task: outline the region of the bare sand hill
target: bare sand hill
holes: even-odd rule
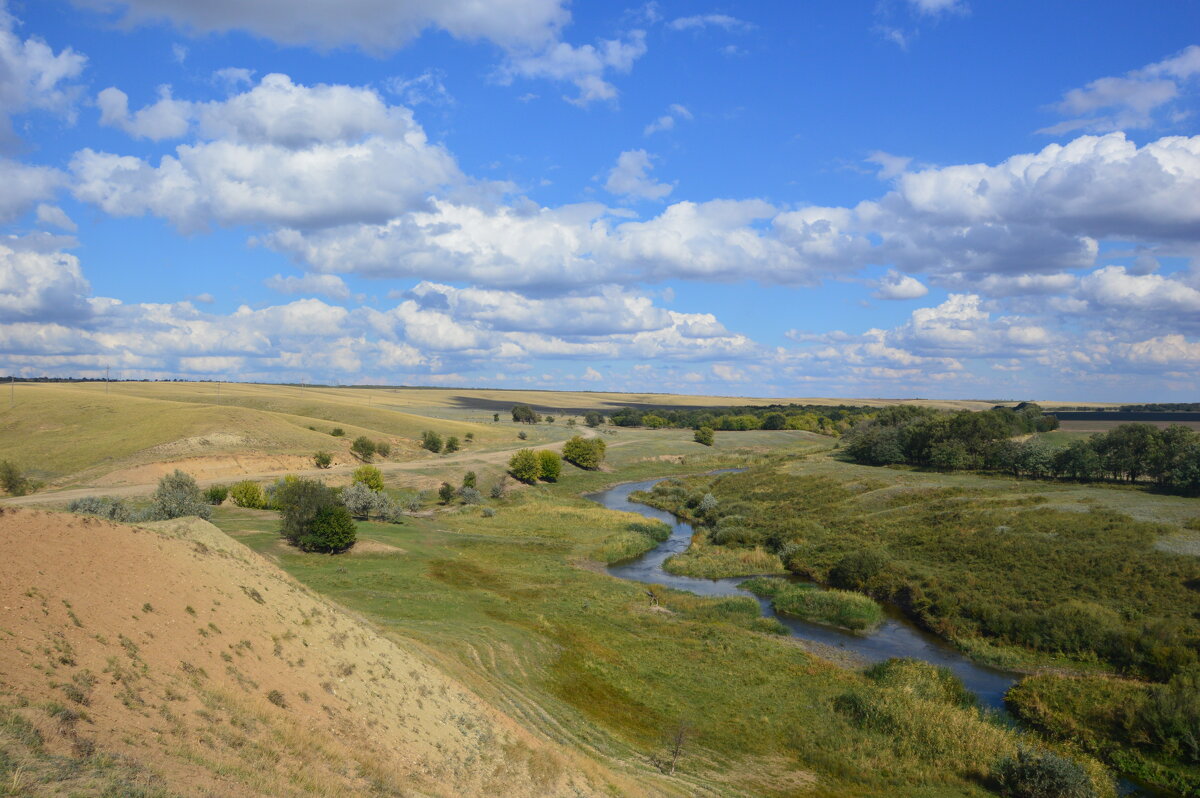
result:
[[[69,515],[0,506],[0,768],[18,794],[262,796],[322,795],[521,796],[658,794],[645,775],[624,774],[531,734],[433,667],[416,649],[408,650],[319,597],[209,523],[189,518],[138,528]]]

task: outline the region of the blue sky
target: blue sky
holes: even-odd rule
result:
[[[888,0],[842,3],[568,2],[564,0],[356,0],[222,0],[0,0],[0,372],[89,376],[109,368],[121,376],[668,391],[773,396],[1040,398],[1070,400],[1194,400],[1200,380],[1200,8],[1186,0],[1141,4]]]

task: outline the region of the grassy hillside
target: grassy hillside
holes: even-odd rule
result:
[[[410,644],[398,645],[310,592],[206,522],[181,520],[139,529],[64,515],[10,509],[0,514],[0,606],[0,788],[8,795],[200,796],[399,795],[437,796],[671,794],[654,786],[654,776],[615,772],[528,732],[445,675]]]
[[[179,383],[120,383],[109,386],[94,384],[23,384],[18,387],[16,404],[0,404],[0,452],[36,477],[56,483],[92,480],[112,471],[150,463],[170,463],[229,455],[264,458],[242,464],[260,470],[296,468],[320,448],[331,451],[350,463],[349,444],[358,434],[394,443],[393,459],[410,459],[424,454],[416,442],[423,430],[432,428],[447,436],[473,434],[480,445],[514,439],[512,430],[455,420],[431,419],[366,403],[357,397],[311,391],[292,397],[280,386],[223,386],[219,405],[214,385]],[[334,427],[342,427],[346,436],[337,439],[329,434]],[[229,463],[229,474],[248,470]]]

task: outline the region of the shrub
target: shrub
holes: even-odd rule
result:
[[[918,697],[962,707],[972,707],[976,705],[975,696],[965,688],[962,682],[949,668],[936,666],[924,661],[910,658],[892,658],[876,664],[866,669],[864,676],[882,686],[903,689]]]
[[[605,457],[606,445],[604,441],[598,438],[585,439],[581,436],[576,436],[564,443],[562,458],[580,468],[588,470],[595,470],[599,468]]]
[[[378,455],[384,458],[390,457],[391,453],[391,446],[389,442],[385,441],[377,441],[375,444],[375,450]]]
[[[588,427],[594,428],[600,426],[603,422],[604,418],[599,412],[589,412],[584,415],[585,422]]]
[[[1165,685],[1155,685],[1151,687],[1146,701],[1138,715],[1137,724],[1149,740],[1165,753],[1193,764],[1200,763],[1200,672],[1193,668],[1176,675]]]
[[[1021,746],[1015,757],[1006,757],[996,765],[993,774],[1002,794],[1014,798],[1096,798],[1097,793],[1085,768],[1075,761],[1049,751],[1036,751]]]
[[[222,504],[228,496],[229,492],[228,486],[222,485],[213,485],[206,489],[204,493],[204,498],[209,504],[214,506]]]
[[[829,573],[829,582],[835,587],[851,590],[859,590],[863,588],[888,565],[888,558],[879,551],[861,550],[847,554],[836,563]]]
[[[297,544],[304,551],[317,552],[340,553],[352,547],[356,541],[356,525],[348,510],[340,504],[321,507],[315,514],[308,533],[300,537]]]
[[[438,491],[439,498],[442,504],[448,504],[455,498],[455,490],[453,486],[446,482],[443,482]]]
[[[21,496],[31,491],[31,482],[12,462],[5,460],[0,462],[0,484],[9,495],[16,496]]]
[[[376,467],[369,465],[364,465],[355,469],[352,476],[352,483],[364,483],[369,490],[377,492],[383,491],[384,487],[384,482],[382,472]]]
[[[545,420],[547,424],[553,424],[555,420],[554,416],[553,416],[547,415],[549,416],[546,416]]]
[[[714,431],[708,427],[701,427],[695,431],[694,437],[694,441],[703,445],[710,446],[714,445]]]
[[[355,439],[350,448],[353,454],[365,462],[370,462],[376,451],[376,444],[365,436],[360,436]]]
[[[495,516],[496,512],[494,508],[490,507],[484,507],[482,510],[482,516],[486,518],[490,518]]]
[[[97,516],[111,521],[124,522],[130,520],[132,513],[130,507],[124,500],[110,497],[87,496],[70,502],[67,508],[70,512]]]
[[[321,469],[328,469],[332,464],[332,455],[328,452],[322,450],[315,453],[314,456],[314,464]]]
[[[481,492],[472,487],[461,487],[457,492],[460,499],[466,504],[471,505],[480,504],[483,499]]]
[[[412,512],[414,513],[420,511],[422,506],[422,496],[419,494],[410,498],[405,505],[408,512]]]
[[[507,477],[503,475],[492,485],[489,491],[489,494],[492,499],[500,499],[505,496],[507,489]]]
[[[230,497],[237,506],[252,509],[259,509],[264,508],[266,504],[263,490],[257,482],[247,480],[235,484],[230,489]]]
[[[462,482],[462,487],[477,488],[477,474],[473,471],[469,471],[464,474]]]
[[[509,462],[509,471],[514,478],[527,484],[532,484],[537,481],[541,473],[541,464],[537,455],[532,449],[521,449],[513,455]]]
[[[519,434],[517,435],[518,439],[523,440],[527,440],[528,436],[529,435],[523,430],[517,433]]]
[[[332,429],[330,434],[334,437],[341,437],[345,436],[345,432],[343,428],[336,427]]]
[[[717,510],[719,503],[717,499],[710,493],[705,493],[697,506],[698,513],[704,517],[709,517]]]
[[[349,486],[342,490],[339,498],[354,517],[364,519],[369,518],[371,512],[380,510],[388,499],[382,494],[371,489],[365,482],[355,481]]]
[[[459,439],[455,436],[449,436],[446,440],[444,451],[447,453],[452,453],[458,451],[461,447]]]
[[[160,480],[156,490],[152,497],[152,503],[149,515],[156,519],[170,519],[187,516],[196,516],[206,519],[211,516],[211,511],[194,479],[177,468],[173,473],[163,476]]]
[[[301,539],[310,534],[318,511],[337,504],[337,496],[333,490],[320,481],[307,479],[299,479],[291,481],[285,481],[275,490],[275,500],[281,514],[283,537],[295,545],[300,545]]]
[[[422,440],[421,444],[422,448],[434,453],[441,453],[443,446],[443,442],[441,436],[437,433],[433,431],[424,431],[422,434]]]
[[[555,452],[548,450],[542,450],[537,453],[540,470],[540,479],[550,482],[556,482],[561,473],[562,465],[560,456]]]

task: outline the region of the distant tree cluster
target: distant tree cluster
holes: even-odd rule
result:
[[[1200,434],[1180,424],[1161,429],[1146,423],[1128,423],[1064,446],[1054,446],[1039,436],[1017,441],[1013,437],[1054,428],[1056,421],[1052,416],[1043,416],[1035,404],[1016,409],[1002,408],[981,412],[939,413],[909,406],[889,408],[870,421],[855,427],[846,439],[845,452],[857,462],[873,465],[904,463],[949,471],[968,469],[1003,472],[1017,477],[1070,479],[1083,482],[1104,481],[1134,482],[1149,479],[1162,488],[1189,494],[1200,493]]]
[[[856,420],[869,416],[876,411],[870,407],[794,405],[747,406],[723,408],[683,409],[653,408],[649,410],[631,407],[620,408],[609,416],[609,422],[616,426],[627,427],[702,429],[707,428],[718,431],[777,430],[803,430],[834,436],[840,435],[849,430]],[[602,420],[598,413],[584,417],[590,426],[597,426]],[[597,415],[596,424],[592,424],[592,415]]]
[[[513,422],[535,424],[541,422],[541,416],[534,411],[529,405],[515,405],[511,410],[511,414]]]

